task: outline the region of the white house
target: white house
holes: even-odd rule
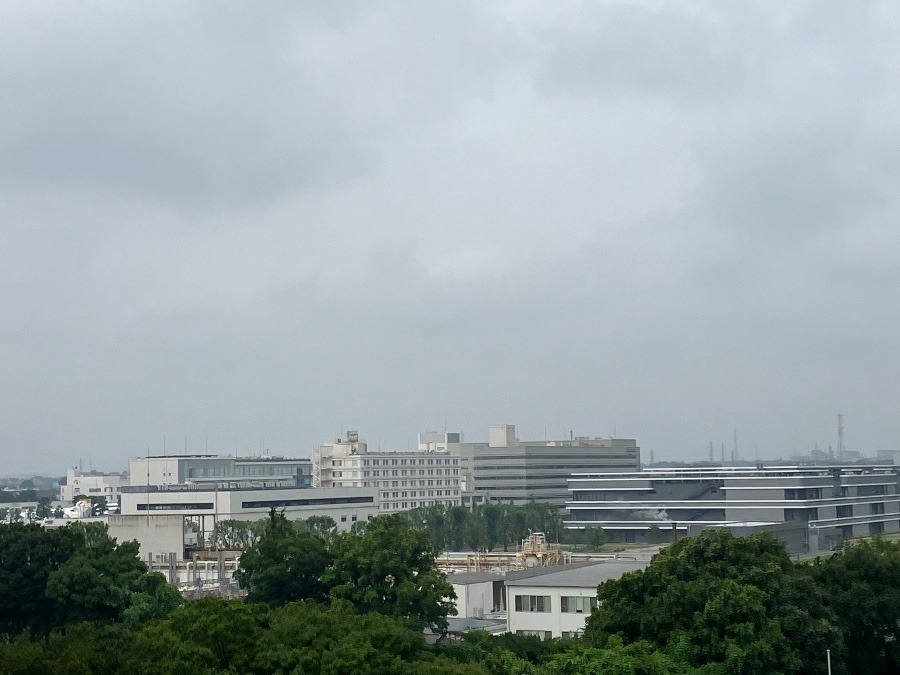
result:
[[[452,586],[456,596],[455,604],[458,617],[482,618],[487,615],[499,613],[505,610],[504,576],[500,574],[475,572],[477,573],[456,573],[447,575],[447,580]]]
[[[597,563],[581,563],[551,567],[540,567],[506,574],[506,585],[507,628],[509,632],[524,635],[534,635],[543,639],[573,637],[583,632],[587,617],[597,605],[597,587],[601,582],[619,578],[626,573],[643,569],[650,563],[646,562],[617,560]]]

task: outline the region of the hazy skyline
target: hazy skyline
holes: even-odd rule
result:
[[[192,451],[301,454],[350,427],[382,449],[408,447],[420,431],[445,428],[484,441],[492,424],[515,423],[520,438],[617,435],[634,439],[658,460],[706,458],[709,440],[730,446],[735,427],[744,454],[783,455],[836,443],[836,413],[844,412],[848,450],[900,448],[900,368],[896,357],[900,282],[900,6],[887,2],[618,3],[614,2],[301,3],[5,3],[0,6],[0,385],[0,473],[57,472],[79,461],[115,471],[148,450]]]

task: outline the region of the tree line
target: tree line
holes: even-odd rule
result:
[[[410,527],[423,530],[429,534],[434,548],[440,551],[492,551],[513,549],[532,532],[543,532],[549,542],[598,548],[608,540],[605,534],[599,526],[582,530],[565,530],[561,510],[553,504],[533,501],[520,505],[486,502],[472,507],[437,505],[414,509],[401,513]]]
[[[676,543],[656,555],[646,569],[598,586],[599,607],[590,615],[582,638],[543,641],[527,636],[468,633],[456,644],[429,646],[421,629],[443,630],[451,613],[452,589],[434,564],[437,548],[425,528],[409,526],[403,514],[377,517],[340,534],[331,519],[292,522],[273,511],[241,558],[236,579],[249,592],[245,600],[210,598],[187,602],[139,560],[135,542],[115,543],[101,527],[76,525],[46,531],[34,525],[0,526],[0,673],[184,673],[430,673],[508,675],[585,675],[641,673],[647,675],[813,674],[826,672],[826,650],[831,650],[833,675],[886,674],[900,671],[900,544],[877,539],[853,544],[829,558],[806,562],[792,562],[781,542],[764,533],[742,539],[714,529]]]

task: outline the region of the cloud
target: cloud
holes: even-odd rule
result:
[[[358,427],[374,446],[405,447],[420,429],[451,427],[479,439],[494,422],[517,423],[520,437],[618,433],[635,437],[660,459],[699,456],[738,427],[744,447],[782,455],[833,440],[834,413],[844,409],[853,448],[892,447],[900,429],[891,411],[900,403],[891,337],[900,328],[896,181],[900,68],[895,38],[900,12],[880,3],[711,4],[600,3],[324,3],[276,4],[263,14],[248,5],[161,3],[143,9],[121,4],[5,5],[0,10],[0,130],[0,383],[10,395],[0,412],[0,444],[13,469],[55,469],[90,455],[101,468],[120,469],[130,456],[162,445],[214,451],[302,453],[348,426]]]

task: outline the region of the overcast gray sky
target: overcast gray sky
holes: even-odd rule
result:
[[[130,457],[151,452],[203,451],[299,455],[350,427],[384,450],[412,445],[418,431],[449,428],[481,441],[492,423],[516,423],[521,439],[584,435],[633,437],[658,459],[700,458],[737,428],[742,453],[769,457],[836,443],[836,413],[846,415],[848,449],[900,448],[900,300],[900,5],[892,2],[378,2],[36,3],[23,0],[0,5],[0,473],[59,472],[74,464],[121,471]]]

